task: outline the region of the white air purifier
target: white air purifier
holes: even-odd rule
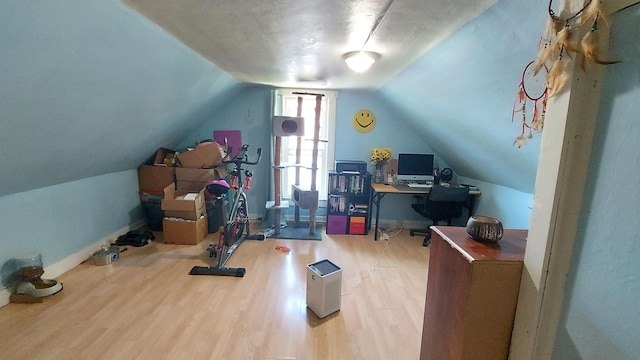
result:
[[[341,294],[342,272],[341,268],[330,261],[326,259],[307,265],[307,286],[306,299],[307,305],[319,318],[323,318],[339,310],[341,305]]]

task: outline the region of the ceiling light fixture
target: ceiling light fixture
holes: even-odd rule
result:
[[[343,57],[348,67],[356,73],[360,73],[364,72],[369,69],[379,56],[379,54],[371,52],[355,51],[344,54]]]
[[[361,73],[369,69],[376,60],[380,58],[380,54],[364,50],[367,44],[378,28],[380,24],[390,11],[396,0],[391,0],[380,16],[376,20],[374,25],[367,37],[360,51],[355,51],[349,52],[343,55],[343,58],[349,68],[357,73]]]

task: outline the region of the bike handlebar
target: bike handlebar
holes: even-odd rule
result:
[[[222,163],[228,164],[233,163],[238,165],[241,164],[254,165],[258,164],[261,158],[262,154],[262,148],[257,148],[257,159],[253,162],[248,160],[248,156],[246,153],[248,149],[249,145],[245,144],[241,148],[238,154],[235,159],[229,159],[230,154],[232,153],[233,148],[228,146],[227,151],[227,155],[222,159]]]

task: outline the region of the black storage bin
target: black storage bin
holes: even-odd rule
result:
[[[214,233],[218,231],[220,227],[224,225],[224,210],[223,205],[225,201],[224,195],[223,197],[214,197],[206,199],[206,204],[208,223],[208,233]]]
[[[163,197],[162,195],[156,195],[148,193],[140,193],[140,199],[141,203],[144,207],[146,215],[147,224],[150,230],[155,231],[162,231],[163,225],[164,212],[161,208],[161,204]]]

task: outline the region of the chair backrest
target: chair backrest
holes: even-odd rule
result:
[[[449,221],[462,215],[463,206],[467,199],[469,191],[468,187],[446,187],[434,184],[428,195],[424,205],[424,212],[422,215],[433,220],[435,222],[445,220]]]
[[[464,203],[468,197],[469,191],[469,187],[447,187],[440,185],[434,184],[429,193],[427,199],[428,201],[437,202],[445,202]]]

